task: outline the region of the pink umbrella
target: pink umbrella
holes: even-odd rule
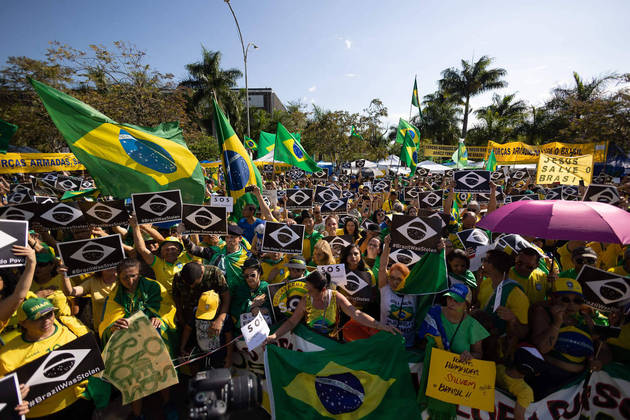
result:
[[[630,213],[611,205],[604,203],[585,201],[541,200],[524,200],[505,205],[486,216],[478,223],[477,227],[500,233],[512,233],[549,239],[594,241],[608,243],[630,244]]]

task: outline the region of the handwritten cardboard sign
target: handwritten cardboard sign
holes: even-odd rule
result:
[[[444,402],[466,406],[492,412],[494,411],[496,367],[494,362],[483,361],[474,359],[468,362],[461,362],[458,354],[434,348],[432,349],[426,395]]]
[[[103,353],[105,364],[104,377],[121,391],[123,398],[123,405],[125,405],[178,383],[178,378],[167,348],[164,342],[145,314],[139,311],[128,318],[129,327],[115,332],[107,344]]]

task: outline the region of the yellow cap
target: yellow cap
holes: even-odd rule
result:
[[[211,290],[205,292],[200,296],[195,316],[198,319],[207,320],[211,320],[215,317],[219,304],[219,297],[217,293]]]
[[[555,280],[552,288],[552,293],[574,293],[582,295],[582,288],[578,281],[572,278],[560,278]]]

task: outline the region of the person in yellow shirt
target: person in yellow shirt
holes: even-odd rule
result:
[[[163,286],[167,290],[169,294],[172,293],[172,285],[174,276],[181,271],[184,265],[189,262],[193,261],[193,257],[188,252],[184,252],[184,246],[178,238],[171,236],[164,239],[160,244],[158,251],[158,255],[154,255],[145,245],[144,239],[136,219],[133,216],[130,220],[130,227],[132,228],[135,246],[138,254],[153,270],[155,274],[155,280]]]
[[[624,253],[623,263],[620,265],[611,268],[607,270],[607,271],[626,277],[630,277],[630,248],[627,248]]]
[[[80,296],[89,295],[91,299],[92,311],[92,328],[97,331],[102,317],[105,301],[116,284],[117,276],[116,268],[112,268],[98,272],[91,276],[78,286],[72,286],[70,278],[65,275],[67,269],[62,266],[58,270],[63,276],[63,291],[66,296]]]
[[[396,191],[392,190],[389,194],[387,199],[383,201],[382,209],[386,212],[393,212],[396,204],[400,204],[402,207],[402,203],[398,200],[398,195]]]
[[[35,297],[27,299],[21,306],[18,312],[19,323],[23,331],[21,335],[7,343],[0,352],[0,377],[66,344],[87,333],[88,329],[75,318],[62,316],[57,321],[53,304],[47,299]],[[37,418],[54,414],[59,418],[77,419],[90,418],[93,407],[92,402],[84,399],[83,395],[87,385],[87,379],[57,393],[32,407],[26,418]]]
[[[51,294],[56,290],[62,290],[63,278],[61,274],[57,273],[55,257],[48,252],[36,253],[36,265],[34,278],[30,288],[30,291],[41,297],[46,297]]]
[[[582,247],[586,247],[586,241],[571,240],[566,243],[562,246],[557,249],[557,252],[563,272],[564,271],[574,268],[573,255],[573,251],[578,248]]]
[[[270,284],[279,283],[285,281],[289,274],[286,264],[288,259],[287,256],[279,252],[271,252],[262,254],[261,262],[262,274],[261,279]]]
[[[537,251],[532,248],[525,248],[515,257],[515,265],[509,271],[509,278],[516,281],[520,284],[531,303],[537,303],[545,300],[547,294],[551,289],[551,284],[553,280],[553,275],[548,275],[539,268],[539,264],[540,256]]]

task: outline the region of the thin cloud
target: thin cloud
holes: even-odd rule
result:
[[[347,50],[348,48],[349,50],[352,46],[352,41],[347,39],[344,40]]]
[[[355,78],[359,75],[355,73],[346,73],[344,76],[348,78]]]
[[[313,92],[316,91],[317,88],[316,85],[314,85],[308,89],[309,92]]]

